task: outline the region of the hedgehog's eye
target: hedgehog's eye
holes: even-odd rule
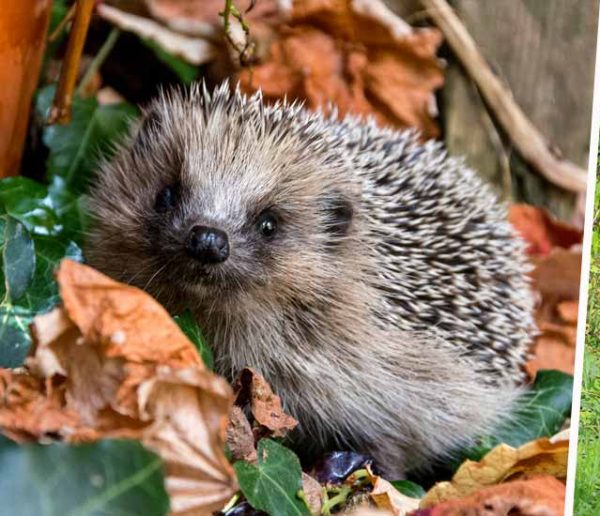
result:
[[[164,188],[158,193],[156,197],[154,206],[155,210],[159,213],[164,213],[170,210],[176,206],[178,201],[179,195],[179,184],[174,184],[168,186]]]
[[[277,217],[269,210],[265,210],[259,217],[257,223],[257,228],[260,233],[265,237],[272,237],[276,233],[278,226],[278,222]]]

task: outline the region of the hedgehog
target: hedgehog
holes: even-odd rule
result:
[[[305,110],[299,102],[264,103],[260,92],[249,97],[224,84],[210,93],[205,86],[163,92],[149,104],[110,160],[100,164],[88,203],[94,217],[86,249],[89,264],[117,279],[146,290],[174,314],[191,309],[215,355],[215,370],[232,381],[244,367],[251,367],[265,377],[299,425],[288,438],[293,448],[306,455],[333,449],[355,450],[373,457],[382,472],[392,478],[402,478],[408,470],[430,467],[510,418],[523,396],[524,366],[535,330],[524,245],[506,219],[505,208],[462,159],[450,157],[438,141],[422,141],[416,131],[381,128],[372,120]]]

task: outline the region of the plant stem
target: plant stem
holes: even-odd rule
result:
[[[324,516],[330,516],[333,508],[338,505],[344,503],[352,491],[352,488],[348,486],[343,486],[340,490],[335,496],[328,499],[323,505],[320,513]]]
[[[76,3],[71,5],[66,14],[61,20],[56,27],[53,32],[49,35],[48,40],[49,42],[53,42],[57,40],[66,26],[73,18],[75,14],[76,8]]]
[[[109,34],[106,40],[88,67],[76,91],[76,95],[81,95],[86,86],[102,65],[110,53],[119,37],[120,31],[118,28],[114,27]]]
[[[254,45],[250,37],[250,28],[242,14],[237,8],[232,0],[225,0],[224,9],[219,14],[223,19],[223,27],[225,39],[238,54],[240,66],[244,66],[251,65],[254,58]],[[234,38],[231,33],[231,17],[235,18],[239,23],[241,28],[244,33],[244,43],[242,47]],[[254,0],[246,12],[252,9],[255,4]]]
[[[65,124],[69,122],[71,118],[71,108],[74,89],[78,74],[81,57],[95,2],[95,0],[78,0],[73,23],[69,36],[66,52],[63,61],[60,76],[53,103],[48,120],[48,124],[58,123]]]

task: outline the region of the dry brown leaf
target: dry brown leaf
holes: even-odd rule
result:
[[[581,251],[575,251],[567,250],[560,248],[554,248],[550,254],[541,259],[532,259],[535,268],[531,275],[533,280],[533,285],[535,289],[541,293],[544,303],[552,307],[545,307],[549,311],[555,312],[557,304],[563,301],[574,301],[578,300],[579,292],[579,282],[581,270]]]
[[[462,499],[448,501],[428,508],[416,511],[410,516],[449,516],[464,515],[474,516],[507,515],[512,514],[538,516],[562,516],[564,512],[565,488],[564,484],[552,476],[541,476],[539,477],[509,482],[482,489],[472,495]]]
[[[142,416],[153,422],[142,434],[142,442],[161,456],[165,463],[166,476],[165,485],[170,497],[171,512],[178,514],[198,514],[200,509],[205,514],[219,510],[236,491],[235,475],[223,452],[224,438],[231,398],[229,385],[217,377],[195,367],[174,369],[166,366],[159,366],[156,376],[143,383],[138,391]]]
[[[577,318],[581,265],[581,255],[580,248],[582,233],[579,229],[568,225],[553,218],[543,209],[523,204],[511,206],[509,214],[510,221],[528,244],[528,253],[534,268],[531,274],[533,288],[538,298],[535,316],[540,333],[535,342],[532,350],[534,355],[525,368],[529,376],[533,379],[539,369],[557,369],[573,375],[577,327]]]
[[[163,308],[143,291],[116,282],[84,265],[66,260],[60,264],[57,276],[64,307],[35,318],[32,331],[34,344],[24,370],[0,370],[0,425],[7,434],[18,439],[40,439],[49,433],[71,442],[91,441],[109,437],[125,437],[138,439],[164,459],[166,474],[166,486],[171,498],[171,509],[176,513],[206,513],[221,508],[236,490],[235,475],[223,452],[226,427],[233,397],[231,389],[225,380],[206,370],[196,350]]]
[[[373,487],[372,491],[368,494],[378,509],[386,511],[394,516],[405,516],[419,508],[419,499],[409,497],[401,493],[388,481],[376,475],[373,475],[368,467],[369,479]]]
[[[534,345],[534,357],[526,364],[526,370],[532,379],[539,369],[557,369],[573,375],[577,329],[577,321],[579,286],[581,267],[581,252],[556,247],[547,256],[531,259],[536,266],[531,275],[533,282],[533,288],[539,293],[540,301],[536,309],[536,320],[540,333]]]
[[[535,256],[546,256],[556,247],[568,248],[581,243],[583,234],[581,230],[558,220],[554,218],[544,209],[526,204],[515,204],[510,207],[509,214],[509,220],[528,244],[528,254]]]
[[[442,67],[435,55],[442,39],[440,32],[435,29],[412,29],[378,1],[369,2],[344,0],[326,2],[310,1],[294,2],[290,21],[280,27],[279,33],[272,43],[269,57],[251,70],[241,71],[240,78],[243,89],[249,93],[262,88],[265,99],[273,101],[285,97],[303,99],[309,109],[328,108],[329,101],[336,105],[340,114],[372,115],[380,124],[403,128],[414,127],[420,129],[425,137],[434,137],[439,133],[433,118],[436,114],[434,91],[443,85]]]
[[[256,423],[262,427],[258,429],[258,437],[264,437],[266,429],[268,435],[276,437],[282,437],[289,431],[296,427],[298,423],[295,419],[283,411],[280,398],[274,394],[271,388],[263,377],[251,368],[245,368],[240,374],[234,384],[234,388],[236,395],[236,405],[241,406],[249,405],[253,416]]]
[[[569,443],[568,435],[561,434],[553,439],[543,438],[532,441],[516,449],[505,444],[498,445],[477,462],[468,460],[461,465],[454,475],[451,481],[437,483],[429,490],[421,502],[421,508],[430,507],[448,500],[464,498],[483,488],[525,476],[530,477],[536,475],[550,475],[562,479],[566,478]]]
[[[311,514],[321,514],[321,510],[323,503],[323,493],[321,484],[311,476],[304,472],[302,472],[302,487],[306,501],[310,510]]]
[[[542,335],[536,339],[532,350],[534,355],[525,365],[525,370],[530,378],[534,378],[539,370],[558,370],[572,375],[574,371],[575,348],[565,344],[562,340]]]
[[[236,460],[243,460],[253,462],[257,461],[257,451],[255,445],[255,441],[251,426],[241,408],[237,406],[233,406],[230,412],[230,420],[227,432],[227,443],[233,459]]]
[[[576,325],[578,320],[579,305],[578,301],[567,301],[557,304],[557,310],[560,317],[564,322],[569,324]],[[572,341],[574,346],[576,344]],[[576,338],[576,332],[575,335]]]

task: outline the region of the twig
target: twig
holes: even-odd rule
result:
[[[57,40],[61,33],[69,22],[73,19],[76,9],[76,5],[74,2],[69,8],[65,15],[58,24],[52,33],[49,35],[48,40],[49,42],[53,42]]]
[[[83,77],[80,82],[76,92],[80,96],[85,88],[96,72],[97,72],[104,62],[113,48],[119,36],[120,32],[119,28],[113,27],[107,38],[98,52],[88,67]]]
[[[218,14],[223,18],[223,27],[225,38],[230,45],[238,54],[239,62],[241,67],[250,66],[255,62],[255,45],[250,36],[250,28],[243,16],[234,4],[232,0],[225,0],[224,10]],[[232,18],[238,22],[243,32],[244,41],[243,46],[233,37],[231,21]],[[246,12],[247,13],[254,7],[256,0],[253,0]]]
[[[71,109],[73,93],[78,75],[80,61],[86,37],[94,6],[95,0],[78,0],[74,20],[69,36],[68,44],[61,68],[61,72],[52,107],[51,108],[48,120],[48,124],[59,123],[64,124],[69,122],[71,118]]]
[[[572,192],[584,192],[586,188],[586,171],[571,162],[562,159],[551,149],[543,136],[526,116],[514,100],[509,89],[493,73],[465,27],[452,9],[445,0],[421,0],[433,20],[444,34],[449,45],[477,86],[490,109],[525,161],[550,182]]]

